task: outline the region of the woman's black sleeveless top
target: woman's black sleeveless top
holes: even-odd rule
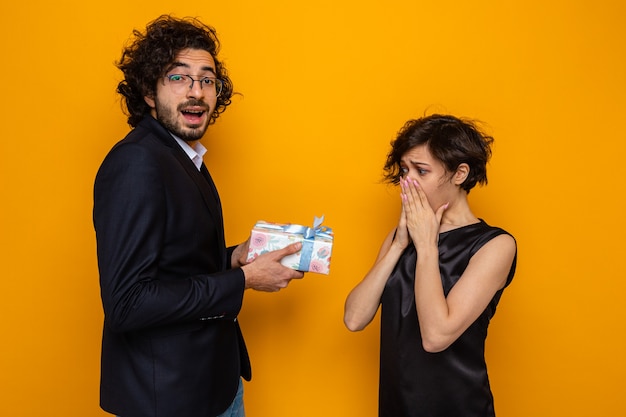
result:
[[[503,290],[498,291],[486,309],[470,327],[446,350],[438,353],[428,353],[423,349],[415,304],[414,285],[416,254],[414,246],[410,245],[404,252],[388,280],[382,296],[379,404],[379,417],[488,417],[495,416],[492,396],[484,356],[487,329]],[[500,228],[491,227],[482,220],[478,223],[441,233],[439,237],[439,261],[444,292],[446,296],[461,276],[473,255],[485,244],[496,236],[508,233]],[[506,285],[512,281],[516,265],[516,258],[511,268]]]

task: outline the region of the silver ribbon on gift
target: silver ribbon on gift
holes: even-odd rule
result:
[[[317,236],[326,238],[333,239],[332,229],[326,226],[321,226],[324,220],[324,216],[320,217],[314,216],[314,223],[312,228],[310,227],[300,225],[292,224],[281,226],[282,230],[287,233],[303,235],[304,239],[313,239]]]
[[[333,234],[332,229],[326,226],[321,226],[324,220],[324,216],[320,217],[315,216],[314,219],[313,227],[309,227],[295,224],[280,225],[274,224],[264,224],[256,225],[261,228],[271,229],[291,234],[300,235],[304,237],[302,244],[301,255],[298,270],[307,271],[311,261],[315,237],[321,237],[333,240]]]

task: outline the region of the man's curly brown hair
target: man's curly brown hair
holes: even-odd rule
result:
[[[147,25],[145,33],[135,30],[133,32],[134,40],[123,50],[121,59],[115,65],[124,73],[124,79],[118,84],[117,91],[124,99],[125,112],[128,116],[128,124],[133,128],[149,113],[151,109],[144,100],[145,95],[155,97],[157,82],[163,77],[179,52],[186,48],[206,50],[211,54],[215,62],[216,77],[222,81],[223,87],[215,108],[209,121],[211,125],[231,102],[231,97],[233,93],[233,85],[222,62],[217,59],[220,46],[215,29],[201,22],[197,18],[188,17],[180,19],[166,15],[162,15]]]

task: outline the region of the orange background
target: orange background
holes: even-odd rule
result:
[[[244,387],[248,416],[320,416],[375,417],[377,408],[378,318],[363,333],[349,333],[341,324],[345,296],[371,266],[381,241],[396,222],[399,209],[397,190],[379,183],[389,142],[407,119],[435,111],[482,119],[496,139],[488,187],[472,191],[470,198],[478,216],[515,234],[519,247],[519,268],[490,328],[487,357],[499,417],[610,416],[626,415],[623,393],[626,344],[624,297],[624,184],[619,174],[626,150],[626,55],[625,2],[616,0],[546,2],[541,0],[424,2],[418,1],[226,1],[217,3],[113,0],[100,2],[42,1],[4,3],[0,39],[2,58],[0,169],[0,416],[105,416],[98,406],[99,356],[102,317],[91,215],[93,177],[105,154],[128,130],[114,91],[120,75],[113,65],[133,28],[140,28],[161,13],[198,16],[217,28],[223,45],[222,55],[240,95],[203,140],[210,152],[206,158],[222,196],[228,244],[242,242],[257,219],[308,224],[323,213],[336,235],[330,276],[310,274],[278,294],[247,292],[240,319],[252,355],[254,379]]]

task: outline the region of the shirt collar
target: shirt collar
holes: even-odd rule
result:
[[[172,135],[176,141],[181,147],[192,161],[199,171],[203,162],[203,156],[208,150],[198,141],[193,148],[186,142],[176,136],[177,135],[172,134]]]

